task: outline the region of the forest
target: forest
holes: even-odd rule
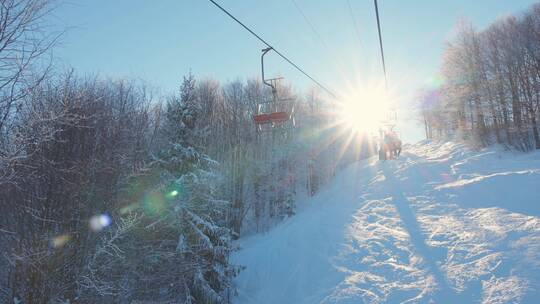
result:
[[[540,137],[538,131],[538,123],[540,104],[540,4],[534,4],[523,13],[501,17],[486,28],[478,32],[469,21],[463,20],[459,23],[453,38],[448,43],[443,54],[441,71],[442,83],[440,87],[419,92],[420,111],[427,138],[445,138],[451,136],[469,140],[479,146],[483,146],[493,143],[499,143],[522,150],[540,149]]]
[[[303,94],[285,82],[278,86],[279,97],[294,101],[296,126],[290,129],[274,128],[263,132],[253,124],[252,117],[260,104],[272,97],[272,91],[258,79],[239,80],[222,84],[210,78],[199,78],[190,73],[178,80],[178,92],[167,96],[160,95],[143,82],[129,79],[114,79],[78,74],[74,69],[58,70],[50,55],[63,35],[48,32],[43,21],[55,7],[47,0],[2,0],[0,10],[0,181],[0,303],[131,303],[149,301],[168,303],[229,303],[234,292],[231,280],[242,268],[229,262],[229,255],[235,248],[233,241],[245,235],[266,231],[280,221],[295,214],[297,197],[314,195],[344,164],[371,154],[369,137],[361,138],[357,145],[346,146],[351,136],[329,126],[335,122],[329,102],[322,99],[316,90]]]
[[[502,17],[479,31],[468,21],[461,21],[442,52],[441,85],[417,92],[417,114],[428,141],[404,147],[404,155],[392,157],[360,163],[378,152],[391,133],[399,140],[394,124],[386,124],[387,132],[383,131],[381,96],[390,96],[371,92],[351,98],[355,111],[346,112],[335,98],[324,92],[326,88],[290,61],[300,71],[318,85],[320,89],[300,87],[280,77],[270,80],[260,76],[226,81],[192,73],[190,65],[183,67],[174,92],[164,93],[143,80],[88,74],[66,66],[55,55],[67,30],[49,26],[59,3],[53,0],[0,0],[0,303],[184,303],[232,303],[240,290],[233,281],[243,272],[258,275],[259,255],[266,254],[262,260],[275,261],[270,248],[252,247],[242,253],[254,267],[245,272],[245,265],[232,262],[235,253],[242,252],[239,244],[252,235],[269,233],[279,224],[287,221],[280,237],[267,240],[295,258],[308,254],[312,264],[333,262],[337,242],[354,241],[341,256],[352,259],[350,273],[359,274],[355,266],[363,263],[378,267],[406,257],[399,271],[413,271],[406,279],[415,278],[422,263],[404,244],[411,241],[420,248],[437,282],[447,284],[432,252],[424,240],[421,228],[413,211],[428,195],[505,176],[533,175],[538,169],[488,173],[481,163],[466,175],[476,177],[463,181],[463,174],[435,185],[431,179],[456,175],[460,170],[445,174],[430,153],[450,156],[445,160],[453,170],[467,162],[456,157],[474,153],[459,144],[442,144],[436,140],[466,141],[478,148],[496,144],[522,151],[540,150],[540,4],[535,4],[522,13]],[[263,106],[276,106],[280,101],[288,104],[286,120],[262,126],[255,121]],[[397,255],[375,262],[391,250],[379,241],[381,233],[398,232]],[[294,239],[308,242],[303,249],[322,244],[326,252],[288,252]],[[310,199],[325,206],[293,223]],[[342,225],[353,213],[357,224],[344,235]],[[377,7],[379,41],[386,88],[386,69]],[[304,265],[304,277],[313,280],[311,271],[324,269]],[[293,2],[315,34],[320,36],[297,3]],[[335,178],[347,165],[357,162],[345,176]],[[289,281],[275,280],[274,288],[284,282],[300,282],[292,274]],[[386,282],[382,275],[375,280],[385,287],[398,285]],[[437,204],[458,195],[436,196]],[[349,204],[328,205],[334,197]],[[534,218],[526,220],[535,238]],[[411,189],[421,193],[409,204]],[[420,211],[445,210],[440,204]],[[534,201],[536,193],[525,192],[527,200]],[[249,291],[251,276],[241,280]],[[399,217],[408,225],[399,231]],[[364,260],[352,254],[367,251]],[[445,224],[433,223],[435,233]],[[333,191],[318,197],[325,187]],[[329,220],[319,231],[319,222]],[[262,51],[272,51],[288,59],[270,47]],[[428,289],[429,284],[412,282]],[[426,223],[430,217],[418,217]],[[381,299],[390,293],[381,291]],[[341,284],[344,292],[352,290]]]

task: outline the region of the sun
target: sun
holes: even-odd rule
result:
[[[388,118],[388,114],[390,110],[391,98],[389,93],[383,87],[377,86],[370,86],[366,87],[359,87],[344,95],[342,100],[339,105],[338,116],[341,124],[346,127],[356,132],[375,133],[384,121]]]

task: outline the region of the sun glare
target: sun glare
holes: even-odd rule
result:
[[[390,95],[386,91],[384,88],[372,86],[354,90],[355,91],[345,95],[341,104],[340,105],[340,112],[339,114],[341,122],[344,126],[351,129],[356,132],[365,132],[369,133],[376,132],[379,128],[381,124],[387,117],[389,112],[391,101]]]

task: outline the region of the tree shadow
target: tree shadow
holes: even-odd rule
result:
[[[389,166],[384,165],[380,168],[385,178],[384,185],[384,190],[388,196],[391,196],[395,207],[405,228],[409,235],[411,243],[416,252],[422,257],[429,271],[434,277],[439,288],[433,296],[437,303],[460,303],[473,302],[473,298],[479,299],[481,295],[481,286],[473,283],[474,286],[470,285],[467,290],[460,292],[451,287],[445,274],[441,269],[437,262],[445,259],[448,251],[428,246],[426,242],[426,238],[421,229],[416,216],[410,206],[409,201],[404,193],[401,183],[394,174]]]

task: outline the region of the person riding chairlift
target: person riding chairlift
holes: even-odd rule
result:
[[[388,135],[388,139],[389,137],[391,143],[390,146],[390,152],[392,153],[392,157],[395,158],[399,157],[399,156],[401,152],[401,147],[402,143],[398,136],[396,132],[392,131],[389,131]]]
[[[379,144],[379,160],[385,160],[389,158],[392,159],[399,157],[401,150],[401,141],[395,132],[390,130],[383,133],[383,138]]]

